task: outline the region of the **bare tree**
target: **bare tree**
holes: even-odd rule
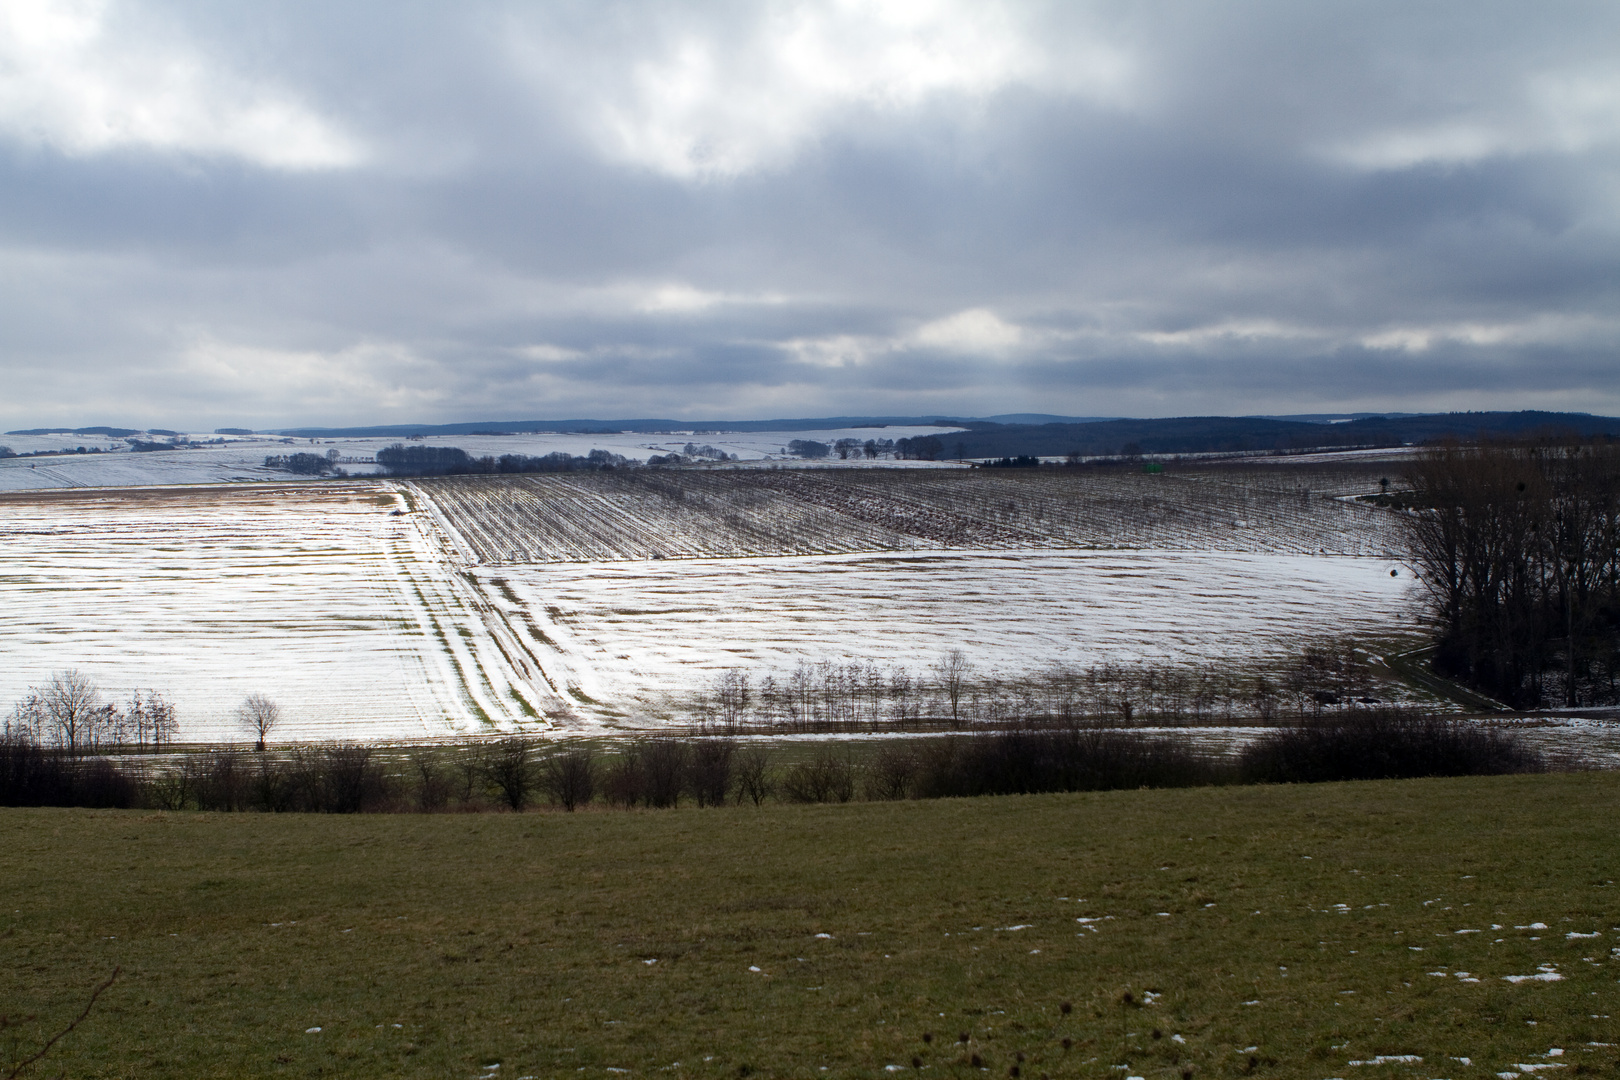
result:
[[[739,804],[746,798],[758,808],[771,793],[774,786],[770,770],[770,754],[763,746],[747,746],[735,754],[736,791]]]
[[[254,693],[247,696],[237,710],[237,717],[240,725],[255,736],[255,750],[264,751],[266,747],[266,740],[280,722],[279,706],[266,696],[259,693]]]
[[[953,724],[958,720],[959,705],[968,674],[972,666],[961,649],[953,647],[933,666],[939,678],[940,687],[950,704]]]
[[[514,737],[503,740],[491,749],[484,763],[484,774],[490,783],[499,790],[504,800],[513,811],[522,811],[527,803],[533,787],[534,777],[530,759],[532,747],[530,741],[521,737]]]
[[[749,675],[740,669],[732,668],[722,673],[715,682],[714,700],[719,720],[727,731],[734,731],[745,718],[752,700]]]
[[[157,751],[173,740],[177,727],[175,707],[161,693],[149,690],[144,693],[138,688],[133,694],[129,705],[123,715],[125,737],[132,737],[136,747],[145,750],[148,746]]]
[[[45,686],[31,689],[25,699],[16,706],[12,723],[20,729],[30,731],[38,737],[64,747],[71,753],[96,744],[111,733],[121,717],[116,706],[103,702],[99,689],[89,677],[75,669],[55,673]]]

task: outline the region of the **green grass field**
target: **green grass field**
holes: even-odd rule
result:
[[[84,1024],[24,1076],[257,1076],[606,1077],[615,1075],[845,1077],[923,1070],[935,1076],[1170,1077],[1485,1077],[1534,1065],[1554,1076],[1617,1071],[1620,956],[1620,836],[1614,827],[1620,775],[1595,773],[1275,788],[1226,788],[765,809],[346,817],[0,810],[4,900],[0,918],[0,1009],[12,1018],[0,1054],[20,1055],[77,1014],[93,985],[120,964],[124,972]]]

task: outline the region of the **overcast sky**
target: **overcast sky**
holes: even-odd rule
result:
[[[93,2],[0,0],[0,426],[111,423],[184,428],[538,418],[687,418],[1001,412],[1132,415],[1534,407],[1620,413],[1620,3],[1438,3],[729,3]]]

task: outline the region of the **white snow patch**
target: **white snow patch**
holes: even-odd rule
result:
[[[1503,980],[1515,984],[1529,982],[1552,982],[1561,981],[1566,977],[1557,972],[1555,964],[1541,964],[1536,974],[1530,975],[1514,975],[1504,976]]]

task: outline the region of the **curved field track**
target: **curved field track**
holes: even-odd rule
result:
[[[455,736],[533,723],[560,704],[475,589],[461,576],[421,517],[406,516],[400,495],[387,483],[122,489],[0,495],[0,634],[6,662],[0,666],[0,702],[6,708],[57,670],[78,667],[117,701],[139,686],[164,693],[177,707],[182,741],[240,740],[244,735],[231,714],[244,695],[262,691],[282,706],[281,740]]]

